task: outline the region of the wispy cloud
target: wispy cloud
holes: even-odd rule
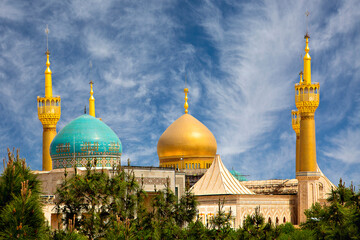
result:
[[[309,23],[313,80],[321,83],[321,102],[316,114],[318,158],[320,167],[336,183],[338,162],[345,163],[348,167],[344,174],[354,176],[355,168],[358,164],[359,128],[357,124],[359,112],[359,93],[360,40],[357,28],[359,24],[359,4],[356,0],[337,3],[295,1],[236,2],[226,1],[220,4],[216,1],[193,2],[175,1],[92,1],[52,2],[32,1],[30,7],[28,2],[4,1],[0,2],[0,108],[2,120],[0,124],[0,154],[4,156],[7,145],[19,146],[34,168],[41,168],[41,143],[42,129],[36,113],[36,96],[44,94],[45,44],[44,28],[48,23],[50,30],[49,41],[54,94],[62,96],[62,115],[58,125],[59,130],[83,112],[84,105],[88,104],[90,79],[94,81],[97,115],[117,133],[124,146],[123,159],[131,158],[137,165],[144,164],[157,165],[156,144],[163,131],[175,120],[183,114],[185,72],[188,78],[190,113],[204,123],[215,134],[218,144],[218,150],[227,166],[232,166],[251,175],[252,179],[294,177],[295,136],[291,128],[290,111],[295,108],[293,92],[293,84],[298,81],[298,73],[302,67],[301,55],[304,51],[305,9],[311,12]],[[94,67],[89,70],[89,60]]]

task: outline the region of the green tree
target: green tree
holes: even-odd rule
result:
[[[126,172],[120,168],[114,167],[113,171],[110,173],[103,169],[99,170],[92,168],[89,163],[84,174],[77,174],[77,170],[75,167],[75,175],[68,177],[65,171],[65,179],[57,191],[57,211],[65,216],[63,220],[64,225],[68,225],[69,219],[74,219],[74,228],[85,235],[90,239],[95,239],[110,235],[115,231],[121,228],[121,223],[133,224],[138,205],[144,204],[136,198],[144,192],[136,181],[133,172]]]
[[[209,229],[208,229],[203,225],[201,221],[198,220],[194,222],[190,222],[187,228],[186,229],[186,239],[192,240],[196,240],[200,239],[203,240],[210,239],[209,233]]]
[[[178,203],[175,208],[175,220],[177,224],[180,227],[184,227],[182,226],[187,225],[192,222],[193,222],[196,216],[197,210],[197,206],[198,204],[194,195],[190,191],[189,187],[187,186],[184,194],[180,199]]]
[[[224,200],[222,201],[219,199],[217,212],[215,213],[214,217],[210,221],[210,226],[212,230],[210,233],[214,238],[219,239],[224,239],[228,237],[232,230],[230,221],[233,219],[232,214],[231,207],[229,212],[227,213],[225,212],[224,207]]]
[[[175,195],[172,191],[169,186],[169,178],[163,190],[155,190],[155,195],[152,202],[152,207],[153,211],[149,214],[152,218],[154,230],[153,234],[154,237],[158,237],[161,239],[182,239],[182,231],[181,227],[177,224],[176,217],[178,207],[177,204],[177,199]],[[185,221],[181,220],[178,220],[180,223]]]
[[[4,162],[5,168],[3,173],[0,178],[0,238],[3,239],[19,238],[24,239],[46,239],[49,237],[49,233],[42,210],[42,204],[40,200],[40,183],[35,176],[26,165],[25,159],[21,159],[19,155],[19,151],[17,151],[16,156],[8,148],[8,160]]]
[[[313,230],[315,235],[316,239],[360,239],[360,210],[359,203],[360,193],[355,193],[355,189],[352,185],[347,188],[340,178],[339,186],[335,189],[332,189],[326,205],[322,206],[318,203],[314,204],[310,209],[305,211],[305,214],[307,218],[306,222],[301,225],[305,229]]]
[[[255,210],[254,214],[250,215],[248,215],[244,221],[244,226],[243,226],[245,238],[250,239],[267,239],[271,234],[272,236],[273,229],[271,224],[269,223],[265,223],[265,219],[264,218],[260,212],[260,207],[256,207]]]

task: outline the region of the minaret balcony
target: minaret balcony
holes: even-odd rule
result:
[[[309,106],[310,105],[314,105],[318,106],[319,103],[320,87],[319,83],[305,84],[301,84],[297,83],[299,84],[295,84],[295,102],[297,107],[300,106],[305,105]]]
[[[43,118],[60,118],[61,110],[61,98],[58,96],[56,97],[47,98],[43,97],[38,97],[37,100],[38,115],[40,120]]]
[[[300,132],[300,119],[301,119],[299,111],[293,110],[292,111],[292,126],[295,132],[298,133]]]

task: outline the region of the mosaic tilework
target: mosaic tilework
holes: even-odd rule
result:
[[[53,169],[67,168],[80,167],[87,167],[90,162],[91,166],[91,167],[98,167],[111,168],[116,165],[116,166],[121,164],[121,160],[120,156],[88,156],[86,157],[77,156],[73,157],[69,157],[59,158],[53,159]],[[96,162],[96,166],[95,165]]]

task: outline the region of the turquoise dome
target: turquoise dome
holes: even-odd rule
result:
[[[243,175],[237,171],[235,170],[231,170],[230,172],[237,180],[242,181],[247,181],[247,180],[244,175]]]
[[[91,167],[113,167],[114,164],[120,164],[120,158],[122,151],[122,146],[119,139],[112,129],[100,120],[89,115],[83,115],[68,123],[55,137],[50,146],[50,153],[53,163],[53,169],[68,167],[67,168],[76,166],[79,167],[87,167],[90,161]]]

